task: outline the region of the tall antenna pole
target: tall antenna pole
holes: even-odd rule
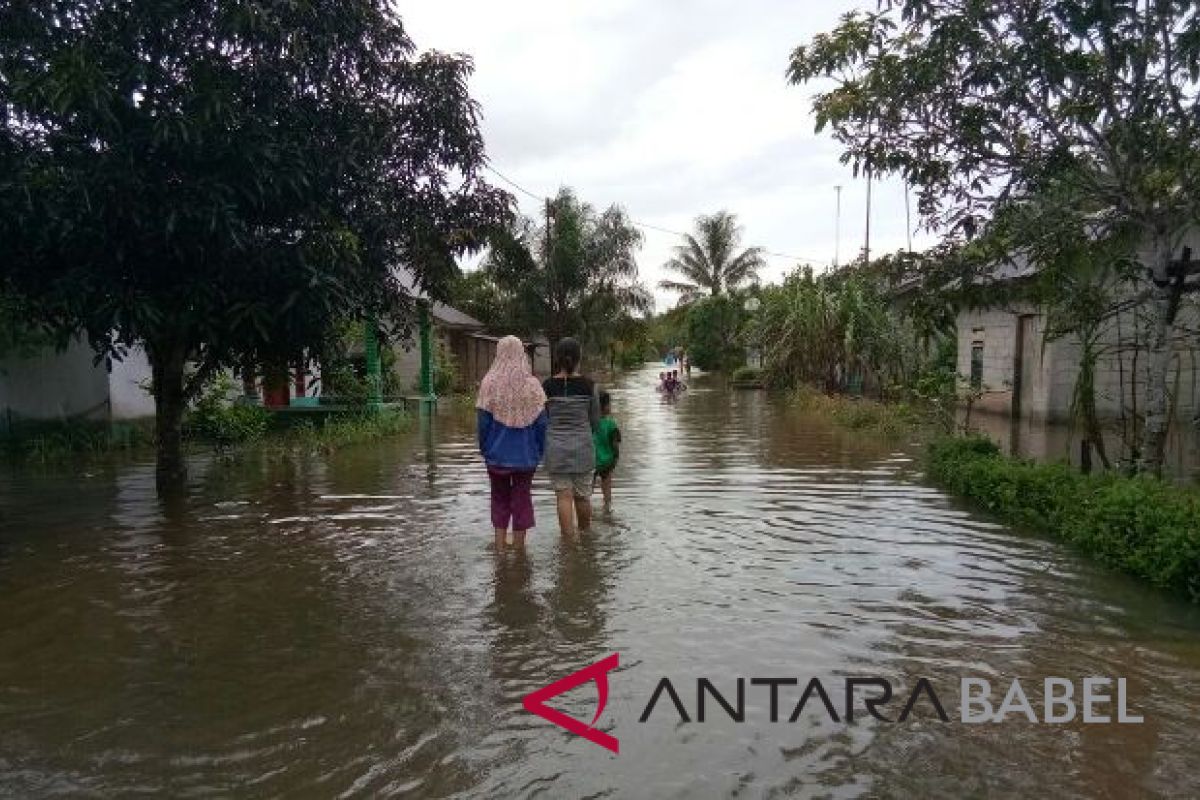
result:
[[[840,227],[841,199],[842,185],[835,185],[836,199],[835,224],[835,252],[833,264],[835,270],[839,267],[840,244]]]
[[[864,265],[870,263],[870,238],[871,216],[872,186],[872,179],[873,175],[871,159],[871,121],[869,118],[867,132],[866,184],[866,213],[863,255],[864,259]]]
[[[866,169],[866,213],[865,228],[864,251],[864,265],[870,262],[870,239],[871,217],[872,185],[872,171],[869,163]]]

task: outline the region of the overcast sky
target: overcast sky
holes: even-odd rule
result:
[[[810,102],[816,88],[787,85],[783,75],[792,49],[818,32],[830,30],[842,13],[865,4],[846,0],[690,0],[686,3],[643,0],[518,0],[400,0],[398,10],[419,48],[468,53],[476,60],[471,92],[483,109],[483,129],[492,166],[537,195],[549,195],[565,184],[597,207],[620,203],[636,221],[674,230],[690,230],[695,216],[725,208],[737,214],[745,229],[745,242],[776,252],[762,278],[771,283],[796,267],[798,256],[828,266],[835,254],[835,185],[842,184],[841,261],[850,260],[862,247],[865,212],[865,182],[839,163],[839,147],[828,134],[815,135]],[[871,250],[873,254],[906,246],[904,186],[895,181],[874,183]],[[661,268],[679,237],[644,229],[645,241],[638,259],[643,281],[652,286],[666,274]],[[525,214],[537,214],[538,202],[510,188]],[[674,304],[674,296],[655,290],[659,311]],[[913,233],[914,248],[929,244],[928,235]]]

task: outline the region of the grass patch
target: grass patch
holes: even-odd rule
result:
[[[935,482],[1009,522],[1043,531],[1074,545],[1106,565],[1135,576],[1196,602],[1200,602],[1200,492],[1148,476],[1084,475],[1065,465],[1034,463],[1002,456],[994,443],[982,437],[944,438],[929,446],[928,475]]]
[[[270,445],[287,449],[297,449],[328,453],[343,447],[379,439],[409,430],[412,423],[411,415],[393,408],[383,410],[354,412],[325,418],[323,422],[317,423],[307,420],[300,421],[266,440]]]
[[[153,421],[111,424],[106,421],[79,420],[45,421],[26,420],[16,424],[0,441],[0,449],[10,458],[44,464],[140,450],[153,445]]]
[[[906,435],[936,422],[935,416],[920,406],[904,402],[886,403],[868,399],[826,394],[806,385],[789,391],[788,402],[792,407],[828,418],[838,426],[846,429],[890,438]]]
[[[734,370],[729,378],[734,384],[757,385],[763,385],[763,373],[760,368],[749,366],[741,366]]]

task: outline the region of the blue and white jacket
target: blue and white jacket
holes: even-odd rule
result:
[[[510,427],[496,420],[489,411],[477,408],[477,436],[479,447],[485,461],[489,466],[521,470],[535,470],[544,455],[546,429],[548,421],[548,414],[543,410],[531,425],[522,428]]]

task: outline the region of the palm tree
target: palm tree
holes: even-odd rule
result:
[[[765,265],[762,248],[750,247],[737,252],[742,236],[742,228],[737,224],[735,215],[723,210],[711,215],[701,215],[696,219],[695,234],[684,234],[684,244],[676,246],[674,257],[664,264],[665,268],[684,277],[687,281],[661,280],[658,288],[679,293],[681,305],[691,302],[706,294],[716,296],[757,278],[757,270]]]

